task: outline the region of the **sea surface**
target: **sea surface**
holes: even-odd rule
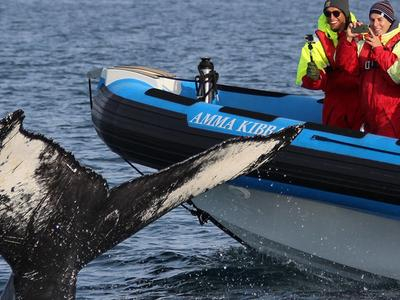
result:
[[[298,94],[321,94],[301,89],[294,84],[298,57],[306,34],[312,33],[323,4],[321,0],[296,1],[246,0],[211,0],[193,1],[185,0],[101,0],[92,1],[72,0],[1,0],[0,8],[0,118],[17,109],[25,110],[25,129],[46,135],[73,153],[80,162],[104,176],[112,187],[139,175],[103,144],[96,134],[91,122],[86,72],[95,67],[119,65],[142,65],[166,70],[180,77],[193,78],[196,74],[199,57],[210,56],[220,76],[220,83]],[[211,224],[201,226],[195,218],[183,208],[179,207],[92,262],[79,273],[76,299],[398,299],[400,295],[400,284],[384,281],[374,284],[301,268],[290,261],[280,261],[248,250]],[[351,7],[360,20],[367,20],[371,0],[351,0]],[[9,266],[0,257],[0,291],[5,285],[10,272]],[[400,11],[400,1],[392,1],[394,6]],[[136,166],[143,172],[150,171],[142,166]]]

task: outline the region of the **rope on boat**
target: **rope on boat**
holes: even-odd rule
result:
[[[89,92],[90,106],[91,110],[93,107],[92,92],[91,85],[91,80],[92,79],[88,78]]]
[[[87,79],[88,77],[89,92],[90,106],[91,110],[93,107],[92,92],[91,83],[91,79],[97,79],[101,76],[102,68],[93,68],[93,69],[89,71],[86,74]]]
[[[129,161],[126,159],[124,159],[134,170],[142,176],[145,174],[142,172],[135,166]]]
[[[183,207],[191,213],[192,215],[197,217],[199,221],[200,225],[203,225],[208,222],[209,218],[209,215],[205,212],[197,208],[195,208],[193,209],[186,206],[182,203],[181,206]],[[191,201],[189,201],[187,202],[193,206],[193,205]]]
[[[160,78],[163,78],[175,80],[180,81],[191,82],[195,82],[195,79],[189,79],[174,77],[167,76],[161,75],[156,75]]]

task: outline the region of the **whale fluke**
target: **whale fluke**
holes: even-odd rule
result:
[[[18,110],[0,121],[0,253],[11,267],[14,276],[9,283],[14,286],[16,299],[75,299],[77,273],[89,262],[177,206],[195,196],[236,177],[249,172],[271,159],[281,149],[287,146],[301,130],[301,126],[291,127],[267,137],[236,138],[226,141],[184,161],[173,165],[159,172],[132,180],[110,189],[105,179],[90,169],[79,164],[72,154],[66,151],[56,143],[42,135],[26,131],[22,125],[24,114],[22,110]]]

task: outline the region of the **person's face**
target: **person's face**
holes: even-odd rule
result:
[[[328,23],[333,31],[336,32],[340,32],[344,30],[345,28],[346,22],[346,18],[343,12],[340,10],[334,7],[328,7],[324,12],[324,13],[327,18]]]
[[[391,24],[386,18],[381,15],[376,13],[372,13],[369,18],[370,20],[370,27],[372,30],[374,34],[378,36],[386,33],[389,29],[391,25]]]

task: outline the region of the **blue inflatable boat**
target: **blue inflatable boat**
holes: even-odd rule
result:
[[[400,280],[400,262],[397,258],[400,241],[400,143],[395,139],[355,131],[332,128],[321,125],[322,100],[307,96],[293,95],[218,84],[211,100],[199,96],[199,81],[182,79],[163,71],[143,67],[121,66],[102,69],[97,89],[91,98],[92,121],[98,134],[108,147],[126,160],[157,169],[163,168],[192,156],[224,140],[235,136],[266,135],[296,124],[304,124],[304,128],[288,148],[278,154],[274,160],[253,173],[210,191],[203,196],[193,200],[194,206],[207,214],[212,221],[241,242],[262,252],[288,257],[302,264],[323,265],[325,269],[330,267],[359,276],[359,272],[370,273]]]

